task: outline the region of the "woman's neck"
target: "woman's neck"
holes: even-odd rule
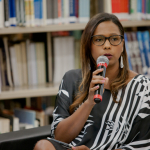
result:
[[[119,72],[119,66],[111,66],[106,69],[106,73],[105,77],[108,77],[109,79],[107,86],[104,88],[109,89],[110,89],[110,85],[112,82],[117,76]]]

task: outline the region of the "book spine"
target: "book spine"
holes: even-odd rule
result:
[[[25,17],[26,23],[26,27],[29,27],[31,25],[30,22],[31,18],[30,20],[30,4],[29,0],[24,0],[25,6]]]
[[[46,0],[43,0],[43,10],[42,8],[43,12],[43,18],[41,24],[43,26],[47,25],[46,24],[47,17],[47,13]]]
[[[130,10],[131,20],[137,20],[137,0],[130,0],[130,6],[131,4],[130,8],[131,6]]]
[[[53,8],[54,18],[54,24],[58,24],[59,23],[58,16],[58,0],[53,0],[53,6],[54,10]]]
[[[40,1],[38,0],[34,0],[34,14],[35,22],[35,26],[39,26],[40,25],[39,21],[40,23],[39,19],[40,15],[40,10],[39,12],[40,8]]]
[[[53,24],[53,10],[52,12],[53,8],[52,10],[53,2],[52,4],[53,0],[47,0],[47,20],[46,24],[48,25]]]
[[[79,0],[75,0],[75,12],[76,22],[78,22],[79,10]]]
[[[68,22],[69,24],[69,0],[63,0],[63,11],[64,9],[63,14],[63,23],[67,24]]]
[[[35,20],[34,13],[34,0],[29,0],[29,4],[30,14],[30,23],[33,28],[35,25],[35,23],[34,18]]]
[[[111,13],[112,13],[112,1],[110,0],[104,0],[104,12]]]
[[[9,0],[4,0],[4,6],[5,12],[4,10],[5,14],[4,12],[5,16],[5,27],[9,27],[10,26],[9,19]],[[0,14],[1,14],[1,13],[0,12]]]
[[[12,0],[12,4],[11,2],[12,6],[12,16],[11,20],[12,18],[12,22],[11,26],[16,26],[17,25],[16,16],[16,9],[15,0]]]
[[[142,62],[143,72],[145,74],[147,74],[148,67],[147,67],[145,59],[144,50],[142,39],[142,32],[138,31],[137,33],[137,37],[140,51],[141,58]]]
[[[88,0],[79,0],[79,22],[82,23],[87,23],[89,21],[90,15],[90,1]]]
[[[69,3],[69,22],[71,23],[75,23],[76,22],[75,9],[75,0],[70,0]]]
[[[62,1],[60,0],[58,0],[58,23],[61,24],[62,22]]]
[[[20,0],[20,26],[26,26],[25,13],[25,5],[24,0]]]
[[[125,41],[125,45],[127,53],[129,65],[129,69],[132,70],[131,57],[130,56],[128,44],[127,34],[125,32],[124,37]]]
[[[141,20],[142,18],[142,0],[137,0],[137,20]]]

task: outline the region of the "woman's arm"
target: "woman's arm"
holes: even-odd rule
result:
[[[79,134],[83,127],[85,123],[88,118],[91,111],[94,105],[95,104],[92,104],[87,101],[85,101],[72,115],[65,119],[60,122],[57,127],[55,131],[55,139],[68,143],[69,143]]]
[[[94,85],[97,84],[107,84],[108,80],[100,76],[97,76],[98,73],[103,71],[103,69],[99,70],[97,70],[93,72],[93,76],[90,85],[89,90],[89,94],[87,99],[73,114],[60,122],[55,130],[55,138],[58,140],[69,143],[78,135],[84,126],[84,125],[88,118],[90,113],[91,113],[92,108],[94,107],[95,103],[93,100],[94,95],[94,91],[98,89],[100,87]]]

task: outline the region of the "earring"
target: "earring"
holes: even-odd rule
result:
[[[124,67],[123,60],[123,56],[121,56],[120,63],[120,68],[123,68]]]

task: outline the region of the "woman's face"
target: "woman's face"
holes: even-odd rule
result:
[[[108,57],[109,61],[109,66],[119,65],[119,61],[118,61],[120,57],[122,52],[123,52],[123,48],[124,40],[122,40],[122,41],[119,45],[115,46],[110,44],[109,40],[107,39],[103,45],[99,46],[95,45],[92,41],[91,50],[92,57],[94,58],[95,62],[99,56],[104,55],[107,57]],[[109,37],[113,35],[121,35],[121,34],[117,25],[110,21],[106,21],[101,23],[97,26],[97,27],[94,33],[94,35],[101,35],[107,37]]]

